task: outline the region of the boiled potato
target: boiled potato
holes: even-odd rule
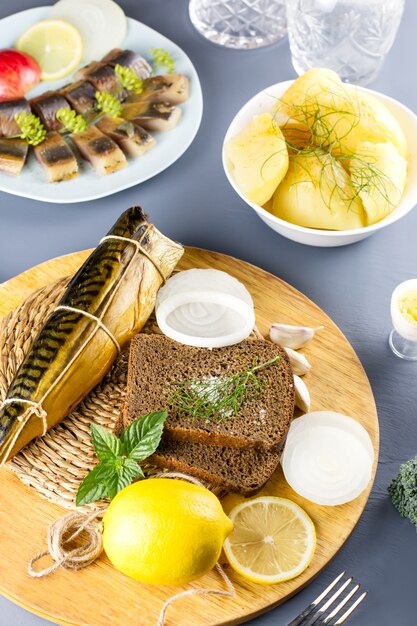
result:
[[[254,203],[262,206],[271,198],[275,190],[287,172],[288,166],[288,152],[284,138],[280,129],[274,122],[272,115],[265,113],[255,117],[238,135],[229,140],[225,147],[226,160],[230,172],[237,186],[243,195]]]
[[[286,114],[290,117],[306,123],[310,126],[316,117],[318,108],[322,108],[332,112],[340,108],[349,95],[337,73],[332,70],[324,68],[314,68],[309,70],[297,78],[284,94],[276,106],[276,112],[282,116]]]
[[[349,175],[339,162],[325,152],[317,148],[316,150],[306,149],[290,155],[288,172],[274,194],[272,205],[269,209],[276,216],[289,222],[305,227],[330,230],[343,230],[360,228],[366,225],[365,217],[361,201],[351,184]]]
[[[353,114],[354,105],[350,98],[349,93],[336,72],[323,68],[314,68],[301,75],[288,89],[275,107],[275,113],[282,127],[285,114],[290,121],[295,120],[311,131],[316,144],[320,146],[326,146],[335,141],[335,135],[344,136],[352,125],[349,119],[341,119],[340,111]],[[338,111],[336,119],[334,113]]]
[[[354,87],[344,85],[336,73],[324,68],[317,68],[308,71],[297,79],[285,93],[277,107],[281,119],[285,114],[305,125],[311,130],[314,142],[323,149],[331,149],[333,154],[343,156],[355,153],[359,144],[366,141],[375,143],[390,142],[395,146],[403,157],[407,157],[407,146],[404,134],[396,119],[383,103],[373,96]]]
[[[407,158],[407,143],[403,132],[399,124],[394,116],[380,100],[365,92],[354,91],[357,102],[358,118],[358,122],[352,129],[345,138],[341,140],[347,149],[346,152],[357,152],[359,144],[363,142],[382,143],[389,142],[393,144],[403,158]]]
[[[351,177],[352,184],[361,199],[366,215],[368,224],[376,223],[391,213],[399,204],[405,188],[407,172],[407,162],[392,143],[380,143],[362,142],[356,146],[357,151],[349,161],[348,165]]]

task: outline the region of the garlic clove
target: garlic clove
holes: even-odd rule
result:
[[[289,358],[294,374],[301,376],[307,373],[311,369],[311,365],[307,359],[304,355],[290,348],[284,347],[284,351],[285,350]]]
[[[300,409],[306,413],[310,412],[311,402],[310,395],[307,387],[303,380],[298,376],[294,374],[295,399],[295,405]]]
[[[325,327],[321,326],[315,328],[282,324],[272,324],[270,328],[269,335],[270,338],[273,342],[292,349],[297,349],[303,346],[314,337],[316,332],[323,329]]]

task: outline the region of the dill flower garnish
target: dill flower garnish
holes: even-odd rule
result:
[[[165,67],[168,74],[173,73],[175,69],[175,63],[172,57],[169,52],[161,48],[151,48],[151,53],[153,57],[153,62],[155,66],[160,67]]]
[[[21,132],[18,137],[26,140],[28,144],[35,146],[41,143],[45,139],[47,132],[40,119],[32,113],[21,112],[16,114],[14,118]]]
[[[97,108],[103,113],[112,117],[121,117],[121,105],[118,99],[114,96],[106,92],[101,92],[97,91],[95,96],[97,103]]]
[[[127,90],[135,94],[139,94],[143,92],[143,81],[136,73],[132,68],[122,66],[118,64],[114,68],[116,74],[120,81],[123,87]]]
[[[59,122],[63,125],[64,129],[72,134],[78,133],[83,131],[87,129],[88,125],[82,115],[76,113],[75,111],[62,107],[56,113],[56,117]]]
[[[244,403],[258,397],[263,392],[263,381],[258,378],[256,373],[260,370],[278,362],[281,358],[277,357],[252,367],[247,370],[217,377],[211,377],[171,383],[175,389],[169,401],[169,406],[177,411],[180,415],[213,421],[222,421],[228,418],[236,416]]]

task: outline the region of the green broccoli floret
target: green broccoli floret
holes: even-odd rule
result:
[[[394,505],[402,516],[408,518],[417,527],[417,455],[416,457],[401,465],[399,470],[399,474],[393,480],[389,486],[388,491]]]

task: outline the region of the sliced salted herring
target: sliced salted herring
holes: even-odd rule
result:
[[[90,126],[85,130],[71,135],[71,140],[74,144],[84,159],[89,162],[96,172],[103,175],[112,173],[126,166],[127,161],[125,156],[117,144],[109,137],[103,133],[95,126]]]
[[[43,168],[48,182],[58,182],[71,179],[78,176],[78,163],[76,158],[63,137],[57,131],[51,131],[46,136],[45,140],[32,148],[36,158]]]

